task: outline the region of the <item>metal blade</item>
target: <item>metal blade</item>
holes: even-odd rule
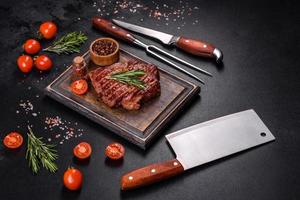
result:
[[[149,36],[150,37],[155,38],[159,40],[163,43],[166,44],[170,44],[172,43],[172,39],[174,36],[172,35],[157,31],[147,28],[146,28],[139,26],[128,23],[121,21],[113,19],[112,21],[116,24],[126,29]]]
[[[259,145],[275,140],[275,138],[270,131],[261,120],[253,109],[229,115],[209,121],[186,128],[165,136],[176,154],[177,158],[184,168],[186,170],[209,162],[253,147]]]

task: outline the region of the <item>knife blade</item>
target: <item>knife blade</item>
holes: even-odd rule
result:
[[[247,110],[245,111],[229,115],[202,123],[178,131],[165,136],[176,155],[176,159],[174,159],[161,163],[152,164],[147,166],[130,172],[121,177],[121,189],[126,190],[133,189],[160,181],[179,174],[187,170],[218,159],[237,153],[256,146],[275,140],[275,138],[270,131],[255,112],[254,110]]]
[[[213,57],[215,58],[217,62],[221,62],[223,58],[223,55],[220,49],[216,48],[211,44],[204,42],[204,41],[192,39],[181,36],[176,36],[162,32],[136,25],[125,22],[119,20],[113,19],[112,21],[116,24],[124,28],[144,35],[157,39],[163,43],[163,44],[170,45],[174,45],[179,48],[188,53],[199,56],[206,57]]]

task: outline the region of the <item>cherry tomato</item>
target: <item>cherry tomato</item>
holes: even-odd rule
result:
[[[4,145],[8,148],[13,149],[19,148],[22,144],[23,143],[23,139],[22,135],[16,132],[12,132],[5,136],[5,137],[3,141]]]
[[[38,56],[35,60],[35,65],[38,70],[45,71],[50,70],[52,67],[52,60],[46,55],[42,55]]]
[[[83,177],[81,172],[77,169],[73,168],[68,168],[65,172],[63,178],[64,186],[70,190],[77,190],[81,187],[82,183],[82,181]]]
[[[27,73],[31,71],[33,66],[33,60],[30,56],[26,55],[21,55],[23,56],[19,56],[17,60],[17,63],[19,68],[23,73]]]
[[[89,143],[85,142],[82,142],[75,146],[75,148],[73,150],[74,156],[75,156],[80,159],[85,159],[89,157],[90,157],[91,153],[92,153],[92,149]]]
[[[78,95],[82,95],[86,93],[88,89],[88,84],[86,80],[82,79],[74,81],[71,85],[71,88],[73,93]]]
[[[46,39],[51,39],[56,36],[57,30],[57,26],[52,22],[45,22],[40,25],[39,30],[40,34]]]
[[[39,42],[37,40],[33,39],[28,39],[23,46],[24,49],[26,53],[31,54],[35,54],[39,52],[41,48],[41,46]]]
[[[113,143],[109,145],[106,148],[105,152],[106,156],[110,158],[110,159],[117,160],[124,157],[125,152],[125,148],[121,144],[117,143]]]

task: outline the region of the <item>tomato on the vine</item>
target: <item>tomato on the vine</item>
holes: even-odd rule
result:
[[[106,148],[105,152],[106,156],[107,156],[111,159],[116,160],[123,158],[125,153],[125,149],[122,144],[117,143],[113,143],[109,145]]]
[[[33,60],[30,56],[26,55],[21,55],[23,56],[19,56],[17,60],[17,64],[19,69],[24,73],[27,73],[31,71],[33,66]]]
[[[23,139],[22,135],[16,132],[12,132],[5,136],[5,137],[3,141],[4,145],[8,148],[13,149],[19,148],[22,144],[23,143]]]
[[[57,31],[57,27],[55,23],[47,21],[49,22],[45,22],[40,25],[39,30],[40,34],[44,37],[43,38],[47,39],[51,39],[56,36]]]
[[[52,67],[52,60],[46,55],[42,55],[38,56],[35,60],[35,65],[38,70],[45,71],[50,70]]]
[[[31,54],[35,54],[39,52],[41,48],[41,46],[39,42],[40,41],[38,41],[34,39],[29,39],[24,43],[23,47],[26,53]]]
[[[82,181],[83,177],[81,172],[77,169],[73,168],[68,168],[65,172],[63,178],[63,180],[64,186],[70,190],[77,190],[81,187],[82,183]]]

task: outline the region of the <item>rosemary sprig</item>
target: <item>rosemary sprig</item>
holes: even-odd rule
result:
[[[59,39],[55,41],[52,45],[42,50],[44,51],[53,52],[59,54],[65,53],[66,54],[75,53],[79,53],[80,51],[80,46],[87,40],[87,36],[84,34],[80,32],[72,32],[63,36]]]
[[[138,78],[146,74],[145,73],[143,70],[130,70],[132,71],[119,72],[112,74],[107,78],[118,81],[122,83],[135,86],[141,89],[144,89],[145,87],[145,85],[143,81]]]
[[[40,165],[45,168],[51,172],[55,172],[58,169],[56,164],[54,161],[58,158],[57,151],[54,149],[55,145],[49,144],[42,142],[42,138],[37,138],[33,133],[32,129],[28,126],[29,133],[27,134],[28,136],[28,141],[26,154],[26,158],[29,162],[29,166],[35,174],[39,171],[40,167]]]

